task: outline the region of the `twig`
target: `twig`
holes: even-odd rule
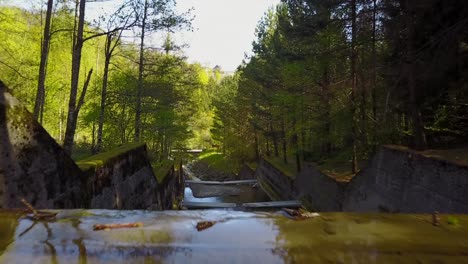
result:
[[[134,223],[126,223],[118,224],[120,223],[114,224],[97,224],[93,226],[93,230],[96,231],[103,230],[107,230],[119,228],[127,228],[142,227],[144,223],[140,222],[136,222]]]
[[[297,209],[299,210],[294,209],[282,208],[283,211],[286,212],[289,217],[295,220],[302,220],[306,219],[313,218],[320,216],[318,213],[313,212],[309,212],[302,209]]]
[[[27,207],[29,211],[31,211],[33,215],[32,216],[28,215],[28,217],[34,220],[52,220],[57,214],[58,213],[50,212],[44,212],[38,211],[28,202],[23,198],[22,197],[20,201]]]
[[[34,209],[32,205],[23,198],[22,197],[20,201],[33,213],[34,217],[38,216],[38,212]]]

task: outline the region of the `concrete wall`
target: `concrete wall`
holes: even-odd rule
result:
[[[123,146],[108,152],[99,154],[79,162],[79,166],[73,161],[47,132],[33,119],[31,114],[8,92],[6,87],[0,81],[0,208],[12,208],[25,207],[19,200],[23,197],[36,208],[94,208],[117,209],[170,209],[177,191],[183,188],[182,178],[176,176],[173,166],[165,178],[165,182],[158,184],[148,159],[145,143]]]
[[[11,208],[24,207],[19,201],[23,197],[37,208],[72,208],[83,207],[82,194],[82,181],[81,172],[73,161],[46,131],[34,120],[29,112],[9,93],[4,85],[0,81],[0,208]]]
[[[391,146],[384,146],[373,158],[368,168],[359,173],[350,183],[347,189],[343,206],[343,211],[376,211],[430,213],[434,211],[449,213],[468,213],[468,167],[443,160],[424,156],[416,152],[401,147]]]
[[[184,184],[182,167],[180,165],[177,170],[173,164],[167,172],[167,174],[161,182],[158,187],[158,198],[160,202],[160,209],[173,209],[173,205],[175,201],[183,195],[184,188]]]
[[[468,213],[468,166],[424,156],[416,152],[401,147],[391,146],[383,146],[372,159],[368,167],[364,169],[355,176],[350,183],[340,183],[322,173],[311,164],[304,164],[303,169],[294,179],[285,175],[270,163],[264,160],[260,161],[255,174],[262,188],[271,196],[278,200],[299,199],[310,209],[320,211],[380,212],[429,213],[436,211],[443,213]]]
[[[78,165],[85,170],[87,179],[86,190],[88,205],[89,208],[111,209],[138,209],[159,208],[157,189],[158,185],[147,156],[146,145],[143,143],[124,146],[113,150],[107,153],[102,153],[78,162]]]
[[[261,159],[259,163],[255,172],[255,176],[263,190],[267,193],[270,198],[274,200],[291,200],[295,199],[296,195],[294,180],[293,178],[287,176],[282,172],[265,159]]]
[[[248,180],[255,179],[255,171],[247,165],[244,164],[241,168],[237,177],[237,180]]]
[[[338,182],[324,174],[313,165],[311,164],[304,164],[301,172],[295,177],[295,187],[297,191],[297,198],[301,200],[307,207],[317,211],[341,211],[344,198],[344,194],[346,186],[346,183]]]

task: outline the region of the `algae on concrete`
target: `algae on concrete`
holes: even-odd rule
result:
[[[289,164],[285,164],[282,159],[278,158],[263,158],[278,170],[285,175],[293,179],[295,178],[297,173],[297,169],[295,165],[291,163]]]
[[[151,164],[151,165],[153,169],[153,173],[155,176],[158,183],[159,184],[163,183],[167,175],[168,176],[174,165],[174,161],[166,159],[160,162],[154,163]]]
[[[28,219],[20,218],[14,212],[4,213],[0,212],[1,219],[8,219],[8,235],[0,237],[2,245],[9,244],[0,255],[0,262],[9,263],[48,263],[54,260],[61,263],[79,262],[96,263],[141,263],[148,260],[173,263],[221,263],[227,260],[231,263],[466,263],[468,252],[468,215],[440,215],[440,226],[432,226],[432,216],[428,214],[396,214],[322,213],[317,217],[299,221],[290,219],[279,213],[217,210],[167,211],[160,212],[100,210],[87,210],[81,214],[78,210],[63,210],[57,216],[57,221],[49,223],[46,229],[40,222],[22,235],[34,222]],[[93,231],[93,225],[105,223],[125,223],[127,222],[142,222],[143,226],[135,228]],[[196,226],[199,221],[216,221],[216,225],[201,232],[197,231]],[[449,217],[456,217],[459,221],[457,226],[449,224]],[[2,232],[5,224],[0,224]]]
[[[12,212],[4,211],[0,211],[0,257],[2,254],[6,249],[8,245],[14,241],[15,233],[18,223],[18,218],[22,215]],[[1,261],[1,256],[0,259]]]
[[[75,162],[82,171],[86,171],[92,168],[98,168],[102,166],[112,159],[126,153],[131,150],[143,147],[147,144],[143,142],[144,143],[134,143],[126,144],[111,150],[97,154],[87,158]]]

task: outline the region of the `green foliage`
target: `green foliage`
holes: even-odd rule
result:
[[[450,8],[448,3],[437,0],[433,0],[421,5],[402,5],[396,1],[356,1],[354,9],[349,1],[319,1],[285,0],[274,9],[269,10],[258,24],[253,49],[253,55],[240,66],[236,76],[228,86],[218,85],[219,92],[229,86],[232,92],[214,99],[215,113],[212,135],[229,157],[242,160],[266,155],[288,167],[300,166],[300,160],[307,159],[321,162],[323,169],[336,176],[345,178],[350,175],[353,146],[356,141],[358,159],[365,161],[380,144],[413,144],[418,136],[414,132],[416,120],[410,111],[421,113],[424,130],[433,146],[442,146],[447,142],[459,142],[467,139],[466,120],[466,92],[463,75],[465,71],[458,67],[461,57],[466,58],[466,40],[460,40],[461,33],[459,25],[467,23],[460,16],[462,12]],[[416,81],[416,103],[409,101],[411,88],[408,82],[411,73]],[[418,51],[416,62],[402,62],[402,58],[407,58],[413,49]],[[356,87],[352,91],[351,63],[352,59],[355,63]],[[439,5],[446,13],[434,13],[433,4]],[[410,6],[415,9],[410,23],[407,18]],[[415,36],[407,36],[410,27],[414,27]],[[352,24],[353,11],[357,10],[356,23]],[[435,47],[446,47],[447,53],[442,52]],[[413,74],[408,71],[408,63],[414,68]],[[351,35],[352,26],[355,30],[355,39]],[[461,1],[456,1],[455,5],[461,8]],[[436,17],[438,22],[433,21],[428,17]],[[446,34],[446,38],[433,38]],[[461,54],[458,59],[452,54]],[[424,62],[431,64],[426,68]],[[353,46],[356,52],[350,52]]]
[[[461,14],[464,6],[460,0],[452,2],[433,0],[417,5],[402,5],[397,1],[356,1],[357,9],[355,40],[351,37],[351,1],[323,1],[285,0],[269,10],[258,24],[253,45],[253,55],[246,59],[234,75],[225,75],[220,67],[209,69],[186,61],[168,33],[163,49],[145,49],[143,80],[141,95],[141,140],[146,142],[151,156],[158,163],[170,158],[172,150],[218,148],[221,153],[206,158],[219,167],[252,162],[265,155],[297,171],[303,160],[321,161],[325,169],[340,168],[337,174],[345,173],[351,155],[353,142],[357,141],[357,152],[361,160],[367,159],[379,144],[410,144],[415,141],[415,118],[412,112],[419,113],[429,145],[444,146],[466,141],[468,135],[466,70],[467,46],[463,33],[467,23]],[[28,108],[32,109],[37,82],[42,29],[40,12],[0,6],[0,68],[2,79]],[[103,148],[108,149],[133,141],[137,100],[139,47],[133,44],[119,42],[114,39],[115,49],[109,72],[103,135]],[[70,89],[72,32],[74,25],[74,5],[65,1],[58,3],[53,16],[51,45],[47,68],[45,104],[41,123],[59,143],[64,137]],[[84,156],[95,145],[101,104],[102,72],[106,39],[105,35],[85,41],[81,66],[80,88],[88,69],[96,69],[78,119],[78,129],[74,140],[81,146],[74,155]],[[190,14],[175,14],[174,1],[156,0],[150,2],[149,32],[166,28],[190,27]],[[129,12],[141,13],[142,1],[130,1],[114,19],[120,20]],[[105,25],[94,26],[86,24],[85,37],[101,32]],[[351,92],[351,60],[356,62],[356,91]],[[410,89],[410,76],[415,80],[414,90]],[[112,21],[103,18],[102,22],[112,26]],[[356,59],[352,57],[351,47],[355,47]],[[412,90],[414,99],[408,100]]]
[[[211,146],[211,136],[209,132],[212,122],[212,111],[209,85],[213,86],[213,78],[210,71],[197,64],[189,64],[179,54],[177,45],[171,41],[169,35],[165,45],[165,54],[153,49],[145,50],[145,66],[142,101],[142,121],[143,131],[142,140],[147,142],[151,156],[157,160],[163,160],[169,156],[172,148],[181,149],[191,145],[201,147]],[[42,29],[41,14],[37,11],[28,11],[17,8],[1,6],[0,11],[2,15],[0,33],[3,40],[0,46],[0,70],[4,73],[1,80],[6,82],[16,96],[32,111],[37,83]],[[71,57],[72,35],[74,24],[74,5],[60,2],[54,10],[50,51],[47,68],[45,101],[43,115],[40,120],[49,133],[59,142],[63,140],[66,125],[71,74]],[[135,63],[138,56],[138,47],[131,44],[119,45],[114,35],[115,50],[109,72],[103,134],[103,149],[111,149],[132,141],[134,132],[136,91],[138,76],[138,64]],[[102,73],[105,58],[104,53],[106,34],[99,37],[93,37],[85,42],[82,53],[80,82],[84,82],[84,76],[90,68],[94,68],[94,73],[78,119],[75,140],[77,147],[73,156],[77,158],[87,156],[96,143],[101,101]],[[152,18],[150,25],[151,29],[190,27],[190,13],[176,14],[174,10],[175,1],[151,1],[150,11]],[[86,24],[84,38],[90,37],[106,28],[110,29],[131,12],[140,12],[140,6],[127,0],[117,14],[110,18],[103,16],[98,23],[99,28]],[[219,81],[219,72],[213,77]]]

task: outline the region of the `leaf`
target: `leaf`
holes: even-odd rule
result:
[[[214,221],[200,221],[202,222],[198,222],[196,227],[198,231],[201,231],[211,227],[217,222]]]

